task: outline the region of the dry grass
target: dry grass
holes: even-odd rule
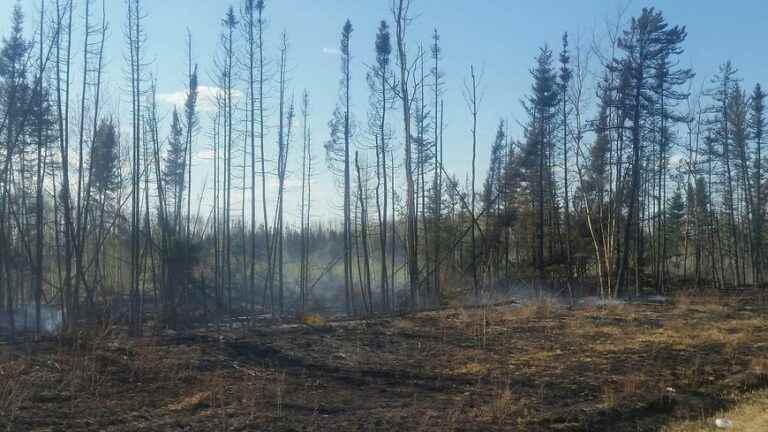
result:
[[[648,378],[640,374],[630,374],[619,378],[613,383],[602,385],[602,398],[605,408],[613,408],[623,402],[633,400],[647,392],[649,389]]]
[[[302,314],[299,318],[302,323],[309,326],[314,327],[323,327],[327,325],[326,320],[317,314]]]
[[[492,424],[502,424],[513,418],[516,412],[517,402],[515,396],[509,388],[503,388],[495,391],[493,396],[490,402],[478,408],[475,414],[478,418],[483,420]]]
[[[764,390],[742,396],[734,407],[725,411],[722,411],[712,416],[693,421],[676,422],[664,428],[662,432],[695,432],[725,430],[716,426],[715,419],[726,419],[731,421],[733,425],[731,430],[735,432],[763,432],[768,431],[768,391]]]
[[[768,377],[768,357],[763,357],[759,358],[753,358],[751,361],[751,370],[758,375],[764,377]]]
[[[513,315],[524,320],[532,320],[549,319],[555,316],[560,309],[560,306],[555,299],[549,296],[541,296],[518,308],[512,309]]]
[[[14,426],[17,415],[20,408],[29,398],[31,394],[30,388],[21,381],[10,378],[17,376],[24,371],[20,370],[26,366],[19,362],[14,362],[4,366],[0,363],[0,426],[4,426],[6,430],[10,431],[15,430]]]
[[[38,417],[42,409],[55,424],[52,430],[110,430],[116,423],[129,429],[206,431],[211,430],[469,430],[657,430],[674,419],[703,418],[691,428],[706,426],[714,410],[738,400],[749,406],[755,403],[735,395],[768,387],[768,313],[745,302],[716,304],[713,296],[704,300],[684,296],[674,305],[621,305],[568,311],[548,299],[525,306],[463,308],[414,314],[404,318],[325,324],[330,330],[319,332],[303,327],[260,329],[220,337],[203,331],[174,338],[123,339],[117,336],[98,338],[72,337],[71,348],[55,347],[31,357],[0,365],[0,409],[6,409],[0,423],[10,417],[16,430],[52,429]],[[658,401],[666,396],[677,401],[660,409]],[[315,326],[324,324],[302,316],[299,321]],[[154,422],[138,424],[137,412]],[[13,406],[2,403],[12,398],[23,402]],[[77,422],[88,417],[89,425]]]
[[[734,306],[735,300],[731,297],[725,297],[718,292],[714,291],[699,292],[681,291],[674,295],[673,302],[676,311],[682,313],[692,311],[712,313],[723,313]]]
[[[209,406],[211,398],[211,392],[198,392],[188,396],[186,396],[171,404],[166,408],[170,411],[195,410]]]
[[[475,362],[470,362],[452,371],[456,375],[478,375],[485,374],[488,370],[488,366]]]

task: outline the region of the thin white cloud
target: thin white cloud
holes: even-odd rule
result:
[[[216,108],[216,97],[223,90],[217,87],[200,85],[202,86],[198,86],[198,100],[197,107],[200,112],[213,112]],[[157,99],[162,103],[173,106],[181,109],[186,101],[186,90],[179,90],[171,93],[161,93],[157,95]],[[238,90],[233,90],[233,99],[235,102],[240,98],[241,94]]]
[[[341,52],[337,49],[324,47],[322,50],[323,53],[328,55],[339,56],[341,55]]]

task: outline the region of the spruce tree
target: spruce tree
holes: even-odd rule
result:
[[[557,105],[559,100],[559,93],[556,85],[557,77],[553,66],[552,51],[546,46],[541,48],[534,67],[530,72],[533,79],[531,93],[523,103],[529,118],[525,131],[526,135],[525,153],[526,157],[526,168],[532,188],[532,195],[531,199],[536,213],[536,223],[534,267],[540,280],[544,280],[545,262],[544,244],[545,240],[545,214],[547,203],[547,198],[551,192],[548,188],[548,179],[552,178],[548,158],[553,146],[553,138],[552,131],[556,130],[554,123]]]
[[[669,65],[664,73],[667,77],[686,76],[686,69],[674,69],[674,59],[683,52],[681,45],[687,37],[686,28],[677,26],[670,27],[661,13],[653,8],[644,8],[640,16],[632,19],[629,26],[618,39],[617,46],[625,55],[621,58],[614,59],[609,69],[621,77],[618,93],[622,95],[621,107],[630,123],[631,147],[632,155],[629,193],[627,197],[627,212],[618,260],[617,292],[626,288],[631,242],[635,241],[635,262],[636,275],[639,276],[639,265],[641,261],[638,234],[639,230],[640,212],[639,204],[641,192],[642,152],[643,138],[648,117],[652,114],[648,102],[657,97],[659,86],[655,78],[659,64]],[[640,279],[636,276],[636,288]]]
[[[721,204],[727,218],[729,256],[734,258],[727,263],[725,257],[719,260],[720,265],[724,267],[729,262],[733,278],[733,283],[740,285],[742,280],[741,263],[743,256],[739,253],[738,242],[739,238],[736,220],[736,210],[734,162],[733,135],[732,117],[730,113],[731,100],[739,82],[737,75],[738,71],[730,60],[720,65],[718,73],[711,79],[712,87],[706,93],[712,100],[712,104],[706,111],[711,115],[708,120],[709,132],[711,136],[711,147],[710,156],[716,164],[720,166],[723,178],[721,182],[723,186]],[[725,275],[723,271],[721,276],[725,281]],[[719,247],[721,254],[723,253],[723,247]],[[711,189],[714,182],[710,182]],[[717,234],[720,238],[719,229]]]
[[[177,222],[180,220],[181,207],[185,186],[186,143],[184,141],[184,132],[178,112],[174,107],[172,114],[172,118],[168,140],[168,146],[163,173],[163,179],[166,189],[166,195],[169,199],[173,214],[167,219]]]
[[[392,47],[388,23],[382,20],[379,26],[374,45],[376,62],[369,72],[367,78],[370,94],[369,128],[374,136],[374,150],[376,154],[377,168],[376,200],[379,230],[379,241],[381,261],[380,266],[380,290],[382,307],[385,311],[390,308],[391,298],[389,291],[390,283],[388,275],[387,257],[388,233],[388,196],[389,184],[387,170],[387,160],[391,135],[387,122],[389,109],[393,107],[393,96],[390,90],[392,83],[392,72],[390,68]]]

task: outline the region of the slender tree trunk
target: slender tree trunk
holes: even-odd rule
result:
[[[364,190],[363,185],[363,179],[359,162],[358,152],[356,150],[355,155],[355,165],[357,173],[358,191],[358,198],[360,206],[360,230],[361,245],[363,257],[363,268],[365,280],[365,288],[368,292],[369,306],[369,313],[373,313],[373,303],[371,289],[371,276],[369,250],[368,241],[368,219],[367,194]]]
[[[476,225],[475,208],[476,210],[476,169],[477,147],[477,117],[478,113],[477,104],[478,100],[477,91],[477,81],[473,65],[470,69],[471,82],[471,86],[468,90],[469,104],[472,117],[472,158],[471,175],[470,200],[471,246],[471,261],[473,285],[473,293],[476,300],[479,300],[480,293],[477,264]],[[541,224],[539,229],[543,229],[543,215],[540,219]],[[541,236],[539,241],[543,241],[543,236]]]
[[[265,149],[265,69],[264,46],[263,36],[264,32],[264,5],[262,1],[257,1],[257,9],[258,15],[257,22],[258,70],[258,100],[259,134],[260,167],[261,181],[262,211],[264,235],[265,239],[266,270],[266,274],[263,291],[263,303],[265,306],[267,294],[270,296],[270,304],[273,309],[272,268],[271,242],[267,204],[267,179]]]
[[[43,293],[43,283],[44,263],[43,259],[44,225],[44,204],[43,199],[44,177],[44,164],[43,155],[48,153],[42,150],[45,145],[43,136],[44,132],[43,120],[44,106],[45,102],[43,92],[43,80],[45,73],[45,67],[43,58],[44,42],[45,6],[45,1],[41,1],[40,5],[39,50],[39,61],[37,75],[37,97],[39,101],[37,122],[36,126],[37,130],[36,185],[36,197],[35,220],[36,228],[35,255],[35,274],[34,287],[35,309],[35,333],[38,338],[41,332],[41,304]]]
[[[255,298],[256,250],[257,246],[256,241],[256,170],[256,93],[255,84],[256,84],[254,71],[256,67],[255,37],[254,6],[253,0],[246,1],[246,22],[248,37],[248,80],[249,102],[248,112],[250,119],[249,139],[250,143],[251,160],[251,195],[250,218],[250,242],[251,251],[249,275],[249,286],[251,301],[251,311],[255,311]]]
[[[406,48],[406,32],[410,17],[408,16],[410,0],[397,0],[397,5],[393,4],[393,16],[396,26],[396,37],[400,70],[400,97],[402,101],[404,128],[406,191],[406,245],[408,274],[412,309],[416,307],[416,296],[418,289],[419,277],[418,260],[416,240],[416,217],[414,196],[415,192],[413,176],[412,155],[411,112],[412,98],[408,82],[409,72]]]
[[[140,192],[141,152],[141,132],[142,128],[141,115],[141,70],[142,62],[140,53],[141,43],[141,23],[140,0],[133,0],[128,4],[129,10],[129,29],[128,40],[130,47],[130,59],[132,90],[132,140],[133,161],[132,180],[131,259],[130,329],[132,335],[141,335],[141,314],[140,282],[141,276],[140,223],[140,209],[141,199]],[[68,183],[68,179],[64,178],[65,188]]]
[[[640,179],[640,164],[641,126],[640,122],[641,118],[641,84],[643,81],[642,71],[637,79],[637,86],[635,90],[632,108],[633,108],[632,143],[633,161],[632,165],[631,184],[629,194],[629,206],[624,230],[623,247],[620,264],[618,268],[617,292],[625,288],[627,268],[629,263],[629,246],[632,239],[632,228],[633,222],[637,219],[636,210],[639,197]]]

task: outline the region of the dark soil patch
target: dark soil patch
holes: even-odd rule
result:
[[[280,431],[303,430],[417,430],[434,431],[543,430],[576,431],[657,431],[674,419],[696,418],[727,406],[741,392],[768,387],[765,366],[768,361],[768,322],[765,308],[741,303],[728,305],[695,302],[685,306],[661,305],[633,305],[597,310],[551,311],[543,315],[512,307],[434,311],[401,318],[337,323],[319,331],[299,325],[231,331],[207,331],[134,340],[110,336],[72,349],[51,342],[35,347],[31,355],[8,345],[0,349],[0,425],[15,430],[169,431],[254,430]]]

